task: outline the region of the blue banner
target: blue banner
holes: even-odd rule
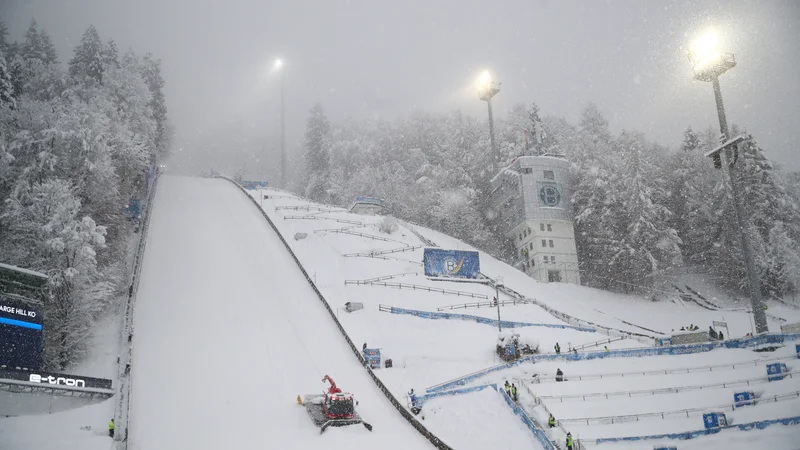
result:
[[[255,190],[260,188],[264,188],[268,187],[268,181],[253,181],[243,180],[240,184],[244,189],[249,190]]]
[[[364,351],[364,356],[371,368],[375,369],[380,368],[381,362],[381,356],[380,349],[375,349],[365,348]]]
[[[434,248],[424,248],[424,259],[425,275],[433,277],[460,278],[466,278],[473,279],[477,278],[480,272],[479,253],[474,251],[445,250]]]
[[[353,203],[371,204],[380,206],[384,206],[384,200],[379,198],[374,197],[360,196],[356,196]]]

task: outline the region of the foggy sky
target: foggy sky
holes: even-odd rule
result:
[[[693,81],[685,47],[694,37],[713,26],[721,36],[726,51],[735,53],[739,65],[721,77],[722,89],[729,122],[748,129],[771,158],[790,170],[800,170],[800,2],[787,0],[721,1],[485,1],[467,0],[435,1],[319,0],[315,1],[105,0],[0,0],[0,12],[14,39],[21,39],[32,17],[53,37],[63,61],[68,61],[73,47],[89,24],[94,24],[104,40],[113,38],[122,52],[130,46],[139,54],[150,52],[161,59],[170,118],[177,130],[176,148],[189,143],[201,132],[221,122],[239,122],[271,138],[262,145],[276,146],[279,121],[279,82],[268,69],[276,57],[284,58],[288,147],[300,145],[307,113],[314,101],[320,101],[332,119],[400,116],[416,109],[443,113],[458,109],[484,119],[486,104],[478,100],[471,85],[480,70],[488,68],[503,85],[492,105],[501,116],[515,103],[537,101],[543,113],[563,116],[575,124],[588,101],[596,103],[609,120],[613,132],[635,128],[660,143],[676,148],[687,125],[699,130],[718,124],[711,84]]]

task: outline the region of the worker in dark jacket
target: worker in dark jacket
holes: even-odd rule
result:
[[[573,439],[571,435],[572,434],[568,432],[566,438],[566,444],[567,450],[573,450],[573,446],[574,444]]]
[[[556,421],[553,415],[551,413],[548,420],[548,424],[549,428],[555,428],[556,422]]]
[[[560,368],[558,368],[556,374],[556,381],[558,382],[562,382],[563,380],[563,373]]]
[[[114,435],[115,427],[114,419],[112,418],[109,423],[108,426],[108,434],[113,440]]]
[[[557,341],[554,347],[556,354],[560,354],[561,347],[560,346]]]
[[[512,394],[511,398],[515,401],[519,400],[518,399],[518,393],[517,388],[515,384],[512,384],[511,390]]]

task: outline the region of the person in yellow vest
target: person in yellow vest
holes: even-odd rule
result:
[[[568,432],[566,438],[566,444],[567,450],[573,450],[573,446],[574,444],[573,439],[570,432]]]
[[[108,426],[108,430],[109,438],[110,436],[113,440],[115,427],[114,419],[112,418],[109,423]]]
[[[548,420],[548,424],[549,428],[555,428],[556,424],[556,421],[553,415],[551,413]]]

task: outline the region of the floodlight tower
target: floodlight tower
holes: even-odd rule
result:
[[[488,71],[484,71],[479,78],[477,83],[479,99],[487,102],[491,146],[493,155],[495,162],[499,160],[495,139],[492,107],[491,100],[500,90],[500,84],[492,79]]]
[[[689,53],[689,60],[692,65],[695,79],[706,82],[712,82],[716,103],[719,123],[723,144],[705,155],[713,159],[715,168],[719,169],[723,167],[721,153],[725,152],[725,159],[730,182],[731,195],[745,261],[748,278],[748,292],[750,297],[757,335],[768,331],[768,326],[764,309],[764,305],[761,299],[759,277],[755,264],[751,246],[746,230],[746,219],[741,202],[736,176],[736,163],[738,155],[738,143],[745,139],[741,136],[732,139],[730,135],[724,108],[719,80],[720,76],[737,65],[733,53],[724,53],[719,50],[717,36],[713,32],[709,32],[694,42]]]

